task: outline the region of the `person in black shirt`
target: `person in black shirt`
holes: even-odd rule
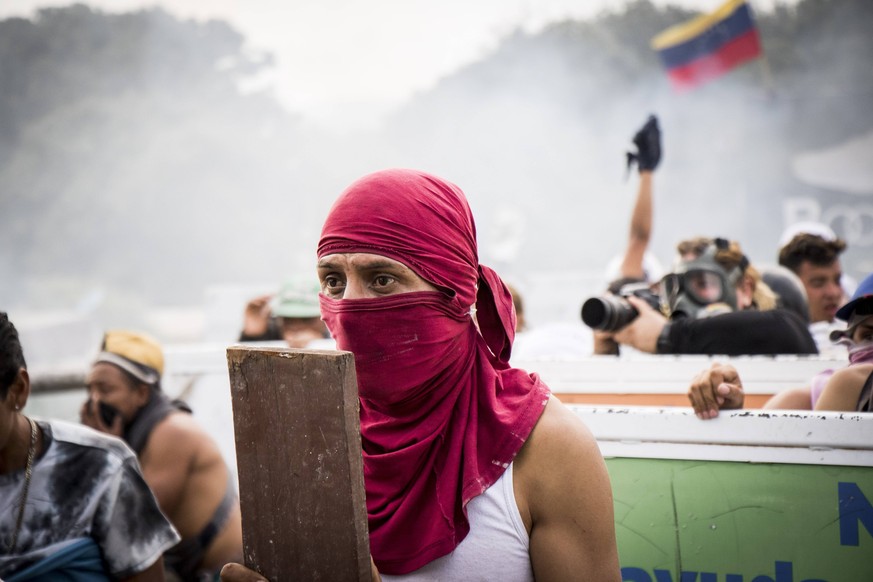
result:
[[[787,310],[776,309],[776,296],[762,281],[759,273],[749,262],[736,242],[719,239],[700,238],[682,242],[678,247],[680,260],[675,271],[662,280],[660,291],[662,314],[643,300],[633,296],[625,298],[640,313],[632,322],[612,335],[616,342],[650,353],[675,354],[765,355],[786,354],[818,354],[817,348],[804,322],[795,314]]]

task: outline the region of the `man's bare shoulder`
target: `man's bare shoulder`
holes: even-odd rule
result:
[[[530,533],[530,555],[535,577],[543,581],[578,579],[619,581],[620,577],[615,538],[612,495],[606,466],[593,435],[573,411],[552,397],[519,456],[515,472],[517,482],[516,497],[522,517]]]
[[[517,473],[526,484],[535,488],[544,485],[544,481],[554,482],[556,476],[566,476],[584,472],[589,462],[601,463],[601,457],[595,438],[579,417],[557,399],[552,397],[519,455]]]
[[[191,414],[180,411],[174,411],[161,420],[155,427],[149,439],[148,452],[152,453],[159,449],[161,452],[190,453],[213,443],[213,439]]]
[[[578,454],[580,448],[588,449],[592,446],[596,446],[596,442],[592,434],[579,417],[568,407],[553,396],[549,401],[539,421],[534,428],[529,439],[531,446],[545,454],[562,456]]]
[[[193,416],[192,414],[182,411],[174,411],[169,414],[156,425],[155,431],[160,431],[171,435],[180,436],[186,435],[194,437],[199,434],[205,436],[209,436],[205,430]]]

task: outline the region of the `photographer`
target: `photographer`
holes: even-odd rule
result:
[[[816,346],[804,322],[792,312],[776,308],[776,297],[761,280],[760,275],[743,254],[738,244],[721,239],[698,238],[680,243],[678,249],[681,258],[676,270],[662,280],[660,294],[660,313],[646,299],[630,294],[618,304],[633,308],[630,312],[631,322],[618,328],[606,328],[616,342],[649,353],[678,354],[766,355],[785,354],[817,354]],[[606,308],[607,321],[615,320],[623,324],[627,319],[614,316],[615,309]],[[586,320],[591,327],[598,323]]]

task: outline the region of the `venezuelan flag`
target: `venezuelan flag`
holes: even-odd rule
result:
[[[714,12],[700,16],[665,30],[652,39],[651,45],[659,54],[674,87],[680,90],[689,89],[725,73],[739,65],[760,55],[761,49],[759,36],[753,20],[750,8],[745,0],[728,0]]]

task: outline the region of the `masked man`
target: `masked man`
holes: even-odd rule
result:
[[[194,580],[213,575],[226,561],[238,559],[242,553],[240,510],[234,481],[215,442],[192,417],[189,409],[169,400],[159,386],[164,364],[162,348],[155,340],[143,334],[126,331],[110,331],[105,334],[101,349],[87,377],[89,398],[80,411],[82,423],[103,432],[123,438],[138,456],[144,478],[156,497],[163,512],[180,533],[182,541],[165,553],[164,561],[169,579]]]
[[[359,392],[365,487],[372,557],[384,580],[490,580],[509,581],[591,580],[617,582],[621,578],[615,540],[613,504],[607,472],[595,440],[577,416],[559,402],[537,376],[508,365],[516,324],[510,292],[495,271],[479,263],[474,221],[464,195],[456,186],[435,176],[412,170],[387,170],[366,176],[350,186],[335,203],[324,225],[318,249],[321,313],[339,348],[354,353]],[[255,580],[259,577],[239,566],[227,566],[222,573],[223,580]]]

